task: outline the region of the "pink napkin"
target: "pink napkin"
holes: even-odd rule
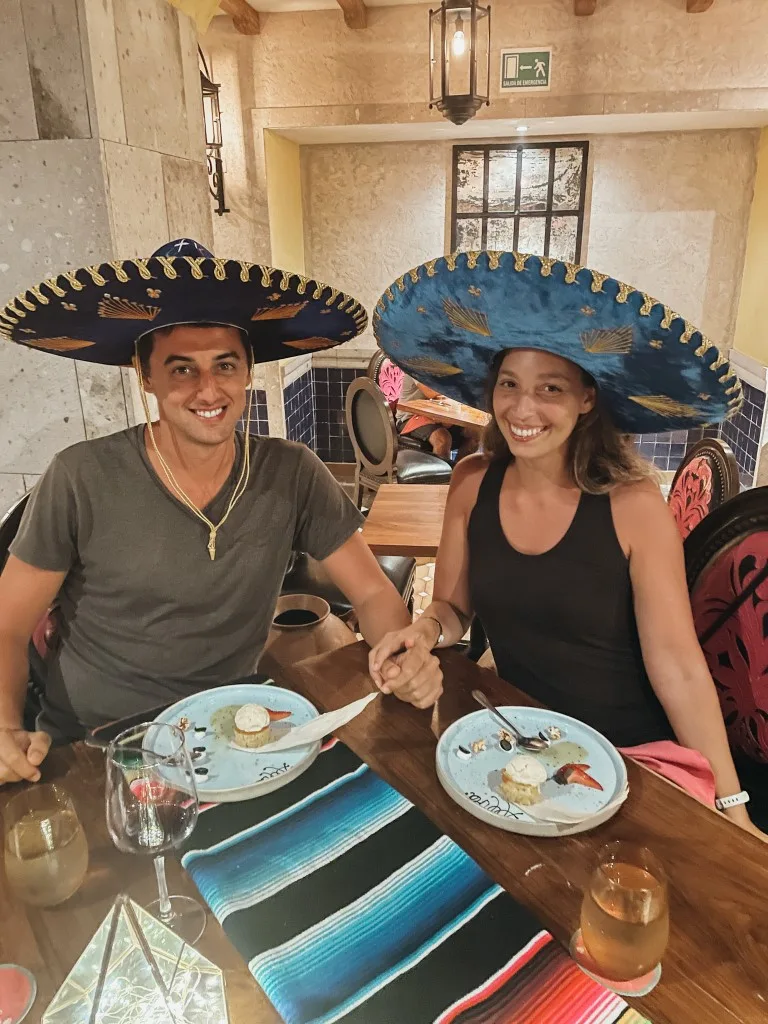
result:
[[[713,807],[716,793],[714,776],[708,760],[698,751],[668,740],[654,742],[629,748],[620,748],[622,753],[672,782],[706,805]]]

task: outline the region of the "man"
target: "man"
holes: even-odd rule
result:
[[[317,559],[354,605],[363,635],[371,644],[410,621],[409,612],[358,533],[361,517],[322,463],[306,447],[280,439],[241,435],[234,429],[246,410],[252,363],[335,344],[362,329],[366,321],[356,302],[327,287],[266,268],[214,259],[195,243],[181,241],[146,260],[93,267],[31,290],[0,312],[0,323],[11,340],[98,362],[125,365],[134,353],[141,389],[156,396],[159,421],[81,443],[57,455],[35,489],[0,580],[0,782],[36,779],[51,741],[77,739],[89,728],[252,673],[262,651],[291,550],[304,550]],[[29,668],[27,654],[30,635],[55,599],[60,607],[59,646],[47,666],[45,695],[36,733],[21,728]],[[422,708],[431,705],[440,693],[439,665],[423,644],[400,655],[389,669],[384,688]]]
[[[451,458],[451,453],[454,448],[458,450],[457,461],[475,452],[479,445],[479,438],[461,427],[456,426],[448,428],[432,420],[426,415],[398,413],[396,421],[398,433],[429,443],[434,453],[449,462]],[[440,399],[440,394],[422,386],[406,373],[400,400],[404,402],[425,399]]]

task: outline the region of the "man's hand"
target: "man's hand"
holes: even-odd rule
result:
[[[438,660],[431,652],[431,646],[417,623],[410,627],[389,633],[379,642],[369,655],[369,668],[371,676],[376,684],[383,693],[391,693],[419,708],[430,708],[442,694],[442,673]]]
[[[45,758],[51,745],[51,738],[45,731],[29,732],[23,729],[0,728],[0,785],[25,780],[36,783],[40,778],[39,766]]]

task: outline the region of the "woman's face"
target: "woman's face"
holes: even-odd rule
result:
[[[568,440],[580,416],[594,408],[596,391],[584,383],[582,372],[575,364],[556,355],[531,349],[521,349],[508,352],[501,365],[493,394],[493,413],[500,430],[513,456],[529,459],[544,457],[561,448]]]

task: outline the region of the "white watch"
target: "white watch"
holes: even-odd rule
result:
[[[715,807],[720,811],[747,803],[750,799],[749,793],[745,790],[733,795],[715,799]]]
[[[439,634],[437,639],[432,649],[441,645],[445,641],[445,637],[442,626],[441,622],[433,615],[427,615],[423,617],[431,620],[436,622],[439,630]]]

